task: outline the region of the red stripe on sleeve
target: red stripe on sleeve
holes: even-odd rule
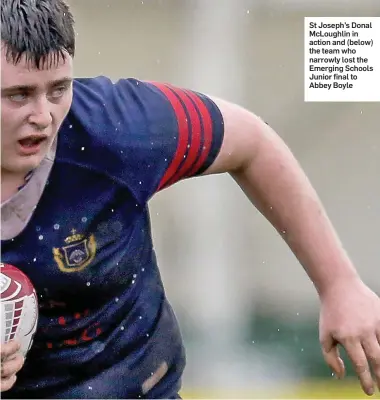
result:
[[[199,158],[191,170],[187,173],[186,177],[194,176],[206,160],[210,152],[213,138],[213,126],[211,116],[209,111],[206,106],[200,98],[194,93],[190,91],[186,90],[185,92],[190,96],[197,106],[200,113],[203,124],[204,138],[204,142],[201,154]]]
[[[158,191],[167,185],[168,181],[173,178],[179,167],[186,153],[187,146],[189,142],[189,131],[186,114],[184,109],[180,101],[175,95],[166,85],[153,82],[149,82],[160,90],[167,98],[171,104],[175,113],[177,119],[178,125],[178,142],[176,152],[169,166],[161,180],[158,187],[157,191]]]
[[[200,119],[194,104],[186,94],[183,90],[170,86],[169,86],[177,95],[181,99],[184,104],[189,116],[190,120],[190,124],[191,140],[189,140],[189,149],[186,158],[181,167],[171,179],[168,183],[168,186],[177,182],[186,175],[195,164],[198,156],[201,144],[202,130]]]

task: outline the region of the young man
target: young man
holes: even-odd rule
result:
[[[272,129],[252,113],[234,104],[168,85],[123,79],[114,84],[105,77],[73,80],[72,66],[75,44],[72,15],[62,0],[3,0],[1,6],[1,94],[2,262],[10,263],[24,271],[34,284],[39,295],[40,313],[38,331],[25,363],[17,351],[17,343],[2,344],[1,391],[4,398],[178,398],[185,357],[180,332],[173,312],[166,298],[152,246],[147,203],[155,193],[183,179],[204,174],[230,173],[252,202],[282,235],[314,283],[321,301],[320,335],[324,359],[339,377],[343,375],[344,367],[337,350],[338,342],[344,346],[355,366],[365,392],[370,395],[374,389],[370,368],[380,384],[380,302],[378,297],[363,284],[341,245],[312,187],[289,150]]]

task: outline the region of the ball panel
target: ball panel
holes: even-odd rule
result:
[[[32,344],[34,335],[37,327],[38,317],[38,302],[35,290],[31,282],[25,274],[14,266],[7,264],[0,264],[0,282],[1,304],[1,338],[2,344],[13,339],[18,339],[21,344],[21,351],[25,357]]]

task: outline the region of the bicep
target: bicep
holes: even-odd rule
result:
[[[238,105],[221,99],[210,96],[219,109],[223,117],[224,125],[224,136],[220,151],[217,157],[213,163],[204,173],[204,175],[215,174],[227,172],[232,173],[242,169],[254,159],[265,131],[269,129],[267,125],[263,120],[253,113]]]

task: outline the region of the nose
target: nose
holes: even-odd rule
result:
[[[45,96],[41,96],[41,97],[37,99],[33,105],[33,110],[29,117],[29,123],[35,126],[39,130],[43,130],[47,128],[52,122],[52,117],[51,113],[50,104],[48,100]]]

